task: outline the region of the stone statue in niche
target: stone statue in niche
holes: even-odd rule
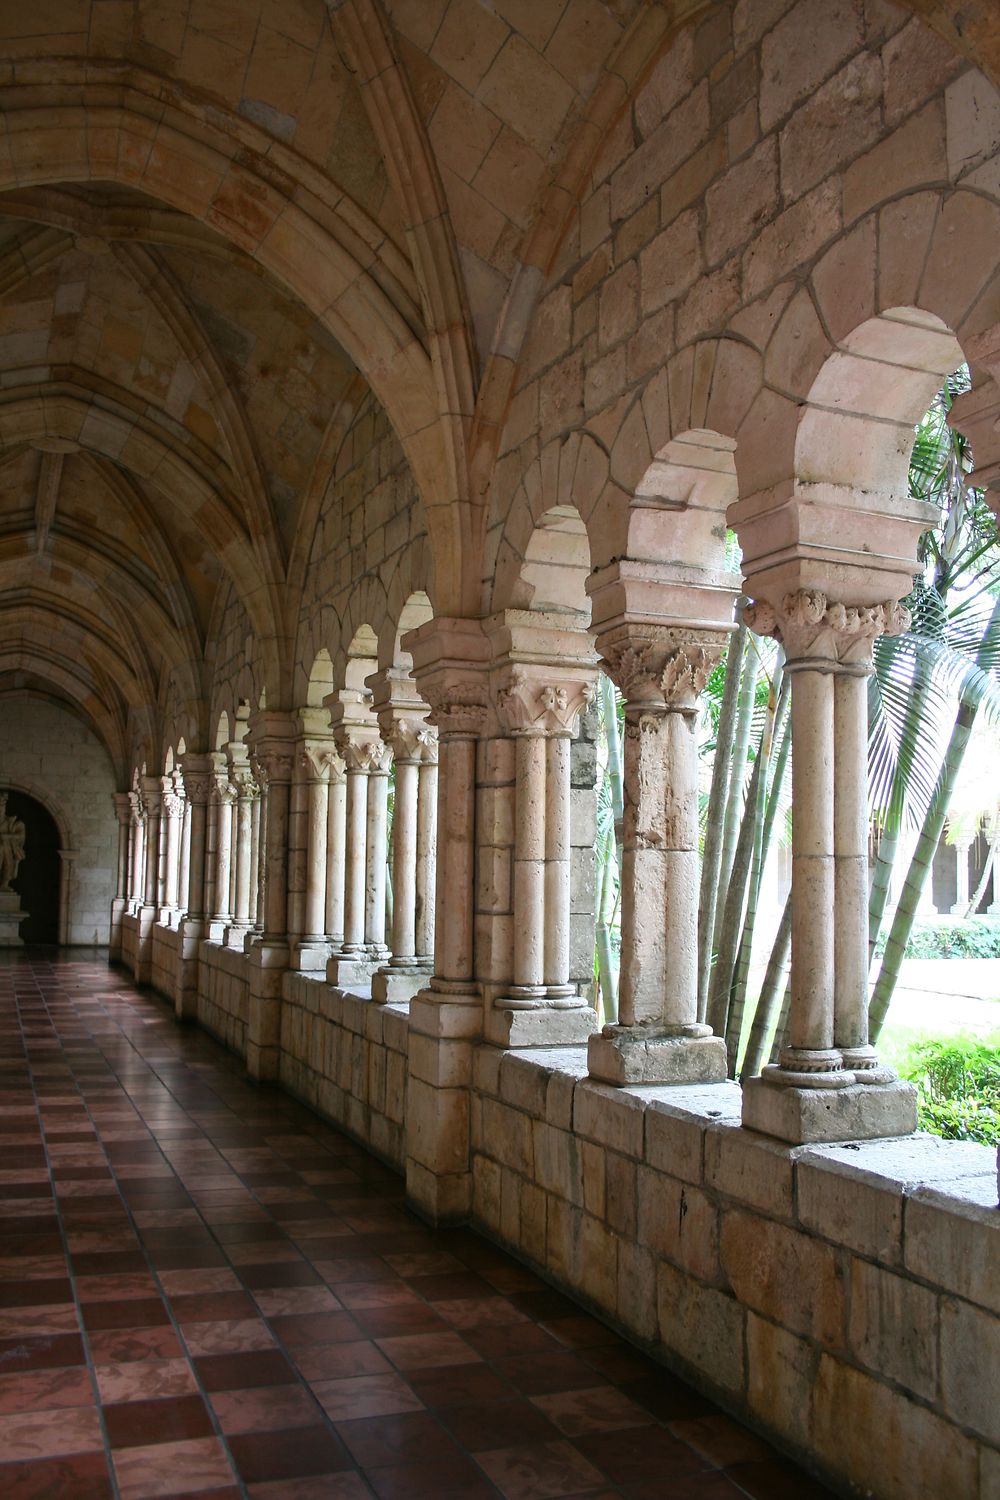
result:
[[[25,855],[25,828],[23,822],[15,816],[7,814],[7,793],[0,793],[0,892],[7,892],[11,890],[11,882],[16,876]]]

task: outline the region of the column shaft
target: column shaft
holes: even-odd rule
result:
[[[438,880],[444,900],[436,902],[435,925],[435,975],[447,981],[469,981],[473,975],[473,920],[476,738],[442,733],[439,752],[443,795],[438,799]]]
[[[375,764],[368,775],[366,821],[365,922],[365,943],[379,955],[385,950],[386,914],[387,805],[388,783],[388,765]]]
[[[835,1013],[834,1039],[837,1046],[846,1050],[868,1047],[868,916],[867,699],[866,676],[858,672],[841,671],[834,677],[834,736],[835,752],[834,803],[835,901],[836,916],[834,941],[835,973],[834,1009]],[[860,1062],[860,1057],[853,1062],[845,1058],[848,1067]]]
[[[322,942],[326,933],[326,909],[328,814],[329,787],[326,779],[313,779],[308,782],[308,816],[305,915],[305,931],[309,941]]]
[[[676,710],[668,713],[665,732],[668,771],[665,790],[664,920],[666,944],[666,981],[664,993],[663,1021],[668,1030],[688,1028],[697,1024],[697,940],[699,892],[697,716],[694,712]]]
[[[420,763],[418,776],[416,877],[415,884],[415,951],[419,958],[433,957],[435,919],[436,840],[438,768],[435,761]]]
[[[222,923],[230,923],[233,914],[230,906],[232,862],[232,847],[234,812],[233,802],[220,794],[216,803],[216,845],[215,850],[216,870],[213,920]]]
[[[345,870],[344,951],[357,952],[363,948],[365,936],[365,892],[367,828],[367,775],[364,769],[350,766],[347,771],[347,790]]]
[[[419,765],[411,760],[397,759],[393,819],[393,911],[392,947],[394,963],[412,963],[416,953],[416,922],[418,835]]]
[[[622,949],[619,988],[619,1024],[626,1027],[654,1024],[661,1019],[666,989],[669,982],[665,923],[666,857],[663,845],[663,814],[670,717],[666,713],[627,708],[623,773],[625,800],[621,904]]]
[[[548,736],[545,741],[546,763],[545,809],[544,962],[544,980],[548,991],[569,993],[571,864],[570,831],[570,765],[571,743],[569,735]]]
[[[334,944],[344,943],[346,814],[347,810],[347,785],[345,776],[335,774],[335,779],[331,781],[328,799],[328,824],[327,843],[328,865],[326,882],[325,933]]]
[[[545,914],[546,792],[546,739],[537,733],[517,736],[515,749],[516,785],[515,835],[513,871],[514,910],[513,996],[526,998],[542,995],[545,976]]]
[[[789,1021],[789,1067],[810,1065],[809,1053],[828,1053],[833,1045],[834,904],[835,896],[833,833],[834,683],[832,673],[804,667],[792,671],[791,696],[791,730],[793,735],[791,1005]]]

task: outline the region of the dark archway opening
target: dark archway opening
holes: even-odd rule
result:
[[[58,827],[48,810],[34,798],[22,792],[11,790],[7,793],[7,813],[20,819],[25,824],[25,857],[11,886],[20,894],[22,908],[30,915],[20,924],[20,934],[24,943],[35,945],[56,945],[59,939],[60,863],[59,855],[60,839]]]

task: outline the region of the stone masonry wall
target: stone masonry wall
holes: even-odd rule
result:
[[[379,1005],[304,974],[288,973],[283,984],[281,1083],[295,1095],[341,1126],[386,1161],[402,1171],[405,1161],[405,1107],[409,1024],[407,1006]]]
[[[76,856],[69,879],[69,924],[66,937],[70,944],[103,945],[109,941],[109,913],[115,886],[118,828],[112,801],[115,784],[110,758],[94,734],[76,716],[58,705],[24,694],[11,701],[0,721],[0,785],[9,785],[33,796],[59,815]]]
[[[249,978],[244,954],[205,941],[200,948],[197,1016],[203,1026],[240,1057],[246,1057],[246,1031],[249,1008]]]
[[[516,1055],[482,1047],[478,1052],[473,1103],[474,1219],[477,1224],[816,1469],[881,1500],[918,1500],[949,1495],[995,1497],[1000,1491],[1000,1228],[994,1153],[985,1148],[928,1137],[793,1149],[739,1129],[739,1087],[615,1089],[588,1081],[582,1048]]]

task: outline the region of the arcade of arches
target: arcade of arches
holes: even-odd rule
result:
[[[974,386],[955,406],[988,494],[1000,493],[1000,14],[993,0],[41,0],[0,13],[0,701],[6,784],[79,818],[60,722],[114,791],[97,812],[118,857],[77,853],[67,882],[108,881],[111,956],[238,1053],[252,1079],[278,1081],[404,1173],[409,1203],[431,1222],[478,1225],[833,1482],[881,1497],[1000,1496],[1000,1228],[995,1164],[984,1148],[915,1137],[913,1093],[882,1066],[866,1032],[865,676],[875,635],[899,629],[928,509],[905,497],[911,429],[948,371],[967,360]],[[744,592],[753,629],[783,640],[791,676],[794,769],[792,1005],[788,1048],[741,1096],[698,1009],[695,712]],[[620,1023],[600,1032],[592,1003],[594,760],[590,707],[603,670],[625,697],[626,743]],[[31,734],[30,765],[19,782],[5,760]],[[739,537],[743,577],[726,571],[726,525]]]

